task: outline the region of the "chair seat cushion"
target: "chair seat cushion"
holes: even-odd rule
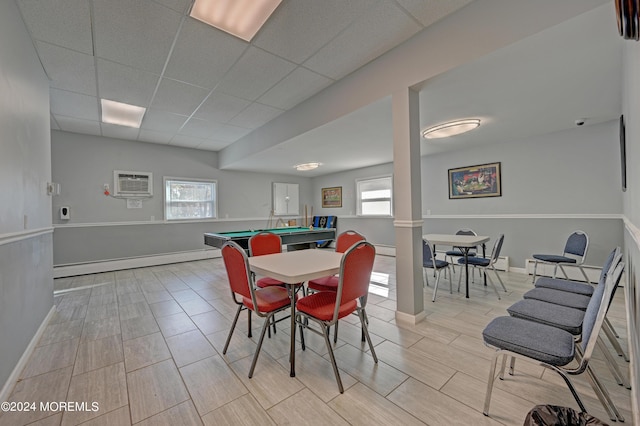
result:
[[[591,285],[581,282],[561,279],[546,277],[541,277],[535,282],[535,287],[548,288],[587,296],[591,296],[593,294],[595,287]]]
[[[444,268],[448,266],[450,264],[446,261],[436,259],[435,262],[435,268],[438,269]],[[423,266],[424,267],[433,269],[434,268],[432,260],[424,263]]]
[[[445,255],[446,254],[448,256],[457,256],[462,257],[465,255],[464,254],[461,250],[457,249],[453,249],[453,250],[446,251]],[[474,251],[469,251],[468,254],[468,256],[476,256],[476,252]]]
[[[466,260],[469,265],[484,266],[488,266],[490,262],[490,259],[478,257],[470,257]],[[465,258],[461,258],[457,260],[459,264],[465,264]]]
[[[332,291],[327,291],[325,292],[318,292],[299,299],[296,306],[298,311],[309,315],[323,321],[329,321],[333,318],[337,293]],[[339,310],[338,318],[341,318],[352,313],[357,307],[356,299],[342,304]]]
[[[534,259],[540,260],[545,262],[556,263],[577,263],[576,259],[563,256],[559,255],[537,254],[533,254]]]
[[[272,286],[255,290],[256,300],[258,306],[256,310],[250,297],[243,297],[243,304],[248,308],[252,310],[266,313],[275,311],[288,305],[291,303],[287,289],[283,287]]]
[[[260,288],[264,288],[272,286],[281,286],[281,287],[285,285],[283,282],[269,277],[265,277],[258,279],[256,282],[256,286]]]
[[[516,353],[556,366],[564,366],[574,359],[575,352],[574,339],[571,334],[561,329],[518,318],[504,316],[493,319],[482,332],[485,343],[491,346]]]
[[[327,277],[323,277],[318,279],[310,280],[308,283],[308,288],[317,291],[336,291],[338,286],[339,280],[339,276],[329,276]]]
[[[537,287],[531,290],[530,290],[523,295],[524,299],[533,299],[542,301],[575,309],[586,310],[590,300],[589,296],[567,292],[559,290],[546,288]]]
[[[585,312],[580,310],[566,307],[532,299],[526,299],[519,301],[507,308],[508,313],[513,317],[520,318],[551,326],[565,330],[575,336],[581,334],[582,330],[582,324]]]

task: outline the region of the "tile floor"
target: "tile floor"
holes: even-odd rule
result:
[[[192,425],[339,424],[519,425],[533,405],[543,403],[576,406],[560,377],[533,364],[518,362],[515,376],[496,382],[489,418],[481,413],[492,351],[482,344],[481,331],[492,318],[505,314],[505,308],[519,299],[531,286],[531,277],[515,273],[501,273],[509,290],[500,300],[480,284],[472,284],[470,299],[443,286],[435,303],[431,302],[431,288],[425,289],[426,320],[412,327],[401,327],[395,324],[395,258],[378,255],[368,307],[371,336],[380,362],[375,366],[366,346],[361,344],[358,319],[354,316],[341,321],[335,353],[345,388],[344,394],[339,394],[322,338],[307,332],[307,351],[297,350],[297,378],[288,377],[289,322],[281,322],[276,334],[265,342],[252,380],[247,375],[261,324],[254,316],[252,340],[246,337],[246,314],[242,315],[226,356],[221,353],[235,310],[231,300],[222,261],[218,259],[75,277],[56,280],[55,312],[9,399],[13,401],[86,403],[89,409],[62,412],[56,410],[0,413],[0,425]],[[597,352],[593,364],[629,424],[631,420],[630,391],[615,384]],[[577,379],[577,386],[590,412],[606,422],[608,418],[585,380]],[[623,292],[619,291],[608,315],[620,334],[626,337]],[[618,357],[621,368],[628,372],[628,364]]]

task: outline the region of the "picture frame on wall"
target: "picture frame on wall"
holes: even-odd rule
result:
[[[322,188],[322,208],[333,208],[342,207],[342,187],[330,187],[328,188]]]
[[[627,188],[626,165],[626,136],[624,115],[621,115],[619,121],[619,137],[620,143],[621,165],[621,177],[622,191],[625,192]]]
[[[492,163],[449,169],[448,173],[449,199],[483,198],[486,197],[497,197],[502,196],[501,185],[501,162]]]

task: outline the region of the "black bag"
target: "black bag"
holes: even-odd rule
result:
[[[523,426],[599,426],[607,424],[592,416],[585,412],[580,413],[568,407],[549,405],[537,405],[528,413]]]

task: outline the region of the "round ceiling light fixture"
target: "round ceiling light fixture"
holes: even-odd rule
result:
[[[443,138],[461,134],[472,130],[480,126],[480,119],[464,119],[462,120],[456,120],[436,125],[426,129],[422,133],[423,137],[427,139],[432,139]]]
[[[312,170],[318,168],[321,164],[322,163],[315,162],[311,162],[309,163],[305,163],[294,166],[296,170],[301,171],[307,171]]]

